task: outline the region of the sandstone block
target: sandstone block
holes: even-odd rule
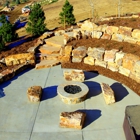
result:
[[[33,53],[24,53],[20,54],[10,55],[5,58],[5,61],[7,66],[20,64],[25,63],[27,63],[33,65],[35,64],[35,57]]]
[[[42,87],[40,86],[31,86],[33,87],[29,87],[27,91],[27,95],[30,102],[39,102],[41,99],[42,91]]]
[[[72,59],[73,64],[74,63],[78,63],[82,62],[83,57],[73,56]]]
[[[85,57],[87,52],[86,47],[82,46],[80,46],[77,48],[72,50],[72,56],[80,57],[84,58],[82,57]]]
[[[140,37],[140,29],[134,29],[132,32],[132,37],[135,38],[139,39]]]
[[[125,54],[123,58],[123,61],[122,66],[125,68],[130,70],[131,71],[132,70],[135,63],[140,60],[139,56],[138,56],[131,54]]]
[[[103,60],[103,58],[105,50],[104,48],[93,48],[89,47],[87,51],[88,56],[92,56],[94,58],[99,60]]]
[[[12,69],[7,69],[3,71],[0,73],[1,78],[2,76],[3,81],[6,81],[10,79],[15,76],[15,73],[13,69],[11,70]]]
[[[109,68],[110,70],[115,72],[116,71],[117,73],[118,69],[118,65],[116,63],[112,62],[108,62],[107,66],[108,70]]]
[[[128,27],[120,26],[118,32],[119,34],[123,34],[123,35],[131,37],[129,36],[131,36],[132,28]]]
[[[35,53],[36,50],[38,46],[33,46],[35,47],[31,47],[26,51],[29,53]]]
[[[101,32],[105,32],[107,27],[107,24],[103,24],[105,25],[96,26],[95,25],[93,30]]]
[[[116,52],[115,61],[115,63],[119,66],[123,65],[122,64],[123,58],[125,54],[125,52],[124,54],[121,50],[120,52]]]
[[[49,46],[60,47],[60,48],[64,46],[64,36],[53,36],[53,37],[46,39],[45,40],[46,44]]]
[[[84,58],[84,62],[85,64],[94,65],[94,58],[90,56]]]
[[[129,36],[125,36],[124,38],[124,42],[133,43],[131,44],[136,44],[137,41],[138,40]]]
[[[125,68],[121,66],[119,68],[119,73],[128,77],[129,77],[130,73],[130,70]]]
[[[93,31],[94,28],[98,26],[97,25],[93,23],[88,20],[84,21],[84,22],[81,26],[81,30],[92,31]]]
[[[59,31],[55,31],[54,35],[55,33],[55,36],[60,36],[64,34],[65,32],[65,30],[57,30]]]
[[[114,26],[107,26],[106,29],[106,33],[112,35],[112,34],[116,34],[118,31],[118,27]]]
[[[62,47],[60,51],[60,55],[63,56],[71,56],[72,50],[72,46],[64,46],[66,47]]]
[[[100,39],[103,33],[99,31],[92,31],[91,34],[92,38],[95,38]]]
[[[35,68],[37,69],[46,68],[52,67],[60,63],[60,61],[58,60],[42,60],[40,63],[36,64]]]
[[[111,39],[112,35],[105,33],[104,33],[101,38],[102,39],[112,40]]]
[[[60,115],[60,124],[59,122],[60,127],[67,128],[69,128],[82,129],[83,127],[86,115],[86,114],[82,112],[77,111],[75,112],[62,112]]]
[[[44,39],[54,36],[54,32],[45,32],[44,34],[43,32],[42,39]]]
[[[140,83],[140,76],[138,75],[135,74],[137,73],[133,73],[131,71],[129,77],[134,80],[138,83]]]
[[[71,61],[70,56],[59,56],[58,59],[61,63],[65,63]]]
[[[97,59],[96,61],[95,59],[95,66],[100,66],[106,68],[107,68],[107,62],[103,61]]]
[[[59,52],[61,48],[62,47],[57,47],[51,46],[44,44],[46,45],[40,46],[39,51],[44,54],[48,54],[59,53]]]
[[[118,42],[122,42],[124,39],[124,35],[120,34],[113,34],[111,40],[118,41]]]
[[[104,61],[110,62],[114,62],[115,61],[116,53],[119,51],[117,49],[113,49],[111,50],[106,50],[105,53],[104,57]]]
[[[76,81],[83,82],[85,78],[84,72],[81,70],[73,70],[71,71],[64,71],[64,78],[68,81]]]
[[[140,76],[140,61],[136,61],[138,62],[135,62],[134,66],[131,72],[136,74]]]
[[[115,99],[114,92],[109,85],[105,83],[101,83],[101,85],[100,83],[101,87],[104,99],[105,99],[106,104],[110,105],[111,104],[115,103]]]

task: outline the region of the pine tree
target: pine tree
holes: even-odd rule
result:
[[[66,0],[65,3],[62,8],[62,12],[60,12],[59,17],[60,15],[59,20],[60,18],[60,24],[64,24],[64,27],[66,25],[70,25],[75,24],[75,18],[73,14],[73,6],[68,2],[70,1]]]
[[[20,4],[20,0],[16,0],[16,3],[17,5]]]
[[[6,19],[5,15],[2,15],[0,18],[0,23],[2,23],[2,26],[0,28],[0,36],[2,36],[2,41],[5,43],[13,41],[17,38],[16,30],[15,30],[13,25],[8,21]]]
[[[28,20],[26,31],[34,36],[38,36],[42,34],[46,29],[46,24],[44,23],[45,19],[45,14],[43,10],[42,9],[41,5],[36,3],[36,4],[33,5],[33,7],[31,7],[31,12],[29,16],[29,22]]]

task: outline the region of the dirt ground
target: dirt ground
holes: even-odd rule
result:
[[[115,49],[121,50],[126,53],[131,53],[140,56],[140,50],[139,52],[140,46],[138,45],[131,44],[124,42],[119,42],[100,39],[101,40],[95,39],[90,38],[88,39],[74,40],[68,44],[73,46],[73,48],[75,48],[79,46],[94,47],[102,47],[106,49],[106,50]],[[125,84],[127,86],[139,95],[140,95],[140,90],[139,88],[140,84],[139,84],[133,80],[116,72],[113,72],[107,69],[97,66],[91,66],[83,63],[73,63],[69,62],[61,65],[63,66],[61,67],[70,68],[74,68],[81,69],[89,71],[97,72],[108,77],[116,80],[121,83]],[[0,52],[0,60],[5,57],[9,55],[14,54],[22,53],[26,52],[29,47],[34,46],[34,45],[37,41],[37,39],[32,40],[34,41],[30,41],[25,43],[21,45],[11,49],[12,50],[7,50]],[[119,22],[113,20],[113,22],[108,21],[110,22],[107,24],[113,23],[113,25],[115,25],[120,26],[124,21],[119,20]],[[1,63],[0,64],[0,72],[8,68],[12,68],[13,67],[8,67]],[[128,28],[130,25],[130,28],[133,24],[132,25],[133,20],[132,20],[127,24]],[[140,18],[139,20],[134,24],[140,23]],[[104,82],[103,80],[102,82]],[[121,24],[118,24],[119,23]]]

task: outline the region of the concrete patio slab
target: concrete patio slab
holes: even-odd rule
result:
[[[63,70],[60,65],[54,67],[37,70],[33,69],[29,69],[23,72],[12,79],[0,85],[0,140],[35,140],[46,139],[53,140],[57,139],[64,140],[103,140],[125,140],[123,129],[123,123],[125,112],[125,107],[128,105],[136,105],[140,103],[140,97],[127,87],[116,81],[93,72],[84,72],[85,76],[84,84],[88,85],[89,92],[85,101],[81,103],[73,105],[68,105],[63,103],[57,93],[57,86],[65,81],[63,74]],[[82,130],[68,129],[59,127],[59,116],[61,112],[71,112],[77,110],[84,112],[87,114],[84,126]],[[114,90],[116,99],[116,103],[110,105],[106,105],[101,91],[100,82],[104,82],[110,85],[113,90]],[[31,86],[35,85],[42,86],[43,90],[42,98],[40,103],[29,103],[27,96],[27,89]]]

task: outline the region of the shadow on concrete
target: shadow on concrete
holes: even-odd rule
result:
[[[17,77],[19,77],[25,73],[31,70],[33,68],[26,68],[26,69],[18,73],[16,73],[16,75],[10,79],[6,81],[4,81],[4,82],[0,84],[0,86],[2,89],[3,91],[3,87],[4,88],[11,84],[12,82],[13,81],[17,79],[19,78]]]
[[[0,98],[4,97],[5,95],[4,91],[1,89],[0,90]]]
[[[101,110],[96,109],[93,109],[89,110],[77,110],[84,113],[86,113],[85,123],[84,124],[83,128],[87,127],[89,125],[93,122],[96,121],[100,116],[101,118]]]
[[[51,87],[47,87],[43,89],[43,93],[41,98],[41,102],[42,101],[53,98],[56,96],[57,96],[57,86],[49,86]]]
[[[83,83],[88,86],[89,90],[89,91],[87,95],[87,99],[88,99],[92,97],[99,95],[101,92],[101,88],[99,83],[92,81],[87,81],[83,82]]]
[[[126,88],[120,83],[116,82],[117,83],[114,83],[110,86],[114,92],[115,96],[116,102],[118,102],[122,100],[124,98],[129,94]]]
[[[95,77],[99,75],[98,72],[92,72],[84,71],[85,79],[86,80],[88,80]]]

